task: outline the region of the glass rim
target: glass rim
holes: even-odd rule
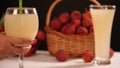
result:
[[[35,7],[23,7],[22,9],[22,13],[23,11],[25,12],[21,14],[37,14],[37,11]],[[15,15],[19,14],[19,7],[9,7],[6,9],[6,13],[4,14],[11,14]],[[32,11],[31,12],[31,10],[32,10]]]
[[[23,7],[23,9],[37,9],[34,7]],[[6,9],[19,9],[19,7],[9,7]]]
[[[88,7],[93,8],[108,8],[115,9],[117,7],[114,5],[91,5]]]

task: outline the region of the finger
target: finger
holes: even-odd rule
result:
[[[33,41],[28,39],[22,38],[13,38],[13,41],[11,41],[15,44],[32,44]]]
[[[11,53],[15,55],[17,55],[22,54],[23,48],[21,47],[16,46],[12,44],[11,44],[10,48],[12,52]]]
[[[17,42],[16,40],[17,44],[32,44],[33,42],[34,41],[29,39],[23,38],[19,38]]]
[[[21,48],[25,47],[29,47],[30,44],[14,44],[14,46],[21,47]]]
[[[19,45],[28,44],[32,44],[34,42],[32,40],[24,38],[15,38],[11,37],[10,40],[11,43],[15,45]]]

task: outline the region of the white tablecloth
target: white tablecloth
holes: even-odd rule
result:
[[[84,63],[82,59],[78,58],[69,59],[68,61],[64,62],[58,62],[55,58],[55,57],[50,56],[48,52],[49,51],[36,51],[38,52],[34,55],[30,57],[25,57],[24,60],[24,68],[120,68],[120,54],[119,52],[115,52],[114,56],[111,58],[111,64],[107,65],[94,65],[91,63]],[[19,68],[18,65],[18,57],[13,57],[5,59],[1,61],[0,62],[0,68]]]

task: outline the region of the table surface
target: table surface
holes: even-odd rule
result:
[[[48,51],[37,51],[35,55],[29,57],[25,57],[24,60],[24,68],[120,68],[120,52],[115,52],[113,57],[111,59],[111,64],[107,65],[94,65],[91,63],[84,63],[84,61],[80,58],[74,58],[67,60],[69,61],[64,62],[60,62],[56,60],[56,58],[49,55]],[[18,65],[18,57],[12,57],[5,59],[1,61],[0,62],[0,68],[19,68]]]

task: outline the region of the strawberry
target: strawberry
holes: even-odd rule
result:
[[[77,19],[81,19],[82,15],[80,11],[76,10],[73,10],[70,15],[70,16],[72,20]]]
[[[79,35],[87,35],[88,33],[88,31],[86,27],[80,26],[76,29],[76,33]]]
[[[33,46],[37,46],[37,39],[34,39],[32,45]]]
[[[37,50],[37,39],[33,39],[35,40],[33,41],[31,49],[26,53],[23,55],[26,57],[28,57],[34,54],[35,54],[35,53]]]
[[[57,51],[55,56],[58,61],[62,62],[67,61],[68,57],[69,57],[66,51],[63,50],[59,50],[58,53]]]
[[[52,19],[50,23],[50,25],[54,30],[59,31],[61,29],[62,23],[56,18],[54,19]]]
[[[79,19],[75,19],[71,21],[71,24],[75,26],[76,28],[81,25],[81,21]]]
[[[89,28],[93,26],[92,21],[92,19],[88,17],[84,18],[83,17],[82,25],[87,28]]]
[[[111,47],[110,50],[110,58],[114,55],[114,51]]]
[[[86,62],[91,62],[94,58],[94,54],[90,51],[85,52],[82,56],[82,59]]]
[[[59,20],[62,24],[66,24],[69,20],[69,14],[66,12],[64,12],[60,14],[58,18]]]
[[[89,33],[94,32],[94,28],[92,27],[91,27],[88,29]]]
[[[43,31],[39,30],[37,36],[35,37],[39,40],[45,40],[46,36],[45,38],[45,33]]]
[[[92,18],[91,15],[90,11],[87,11],[83,13],[82,16],[83,18],[87,18],[86,17]]]
[[[35,53],[37,50],[37,48],[32,46],[30,50],[26,53],[25,52],[24,57],[28,57],[34,54],[35,54]]]
[[[0,32],[3,32],[4,30],[4,29],[1,25],[0,27]]]
[[[63,26],[61,30],[62,33],[69,35],[74,34],[75,31],[75,27],[74,26],[70,24],[67,24]]]

